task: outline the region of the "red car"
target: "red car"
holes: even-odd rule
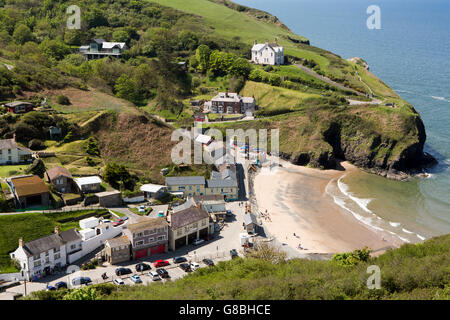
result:
[[[118,226],[124,223],[126,221],[120,220],[116,221],[113,222],[113,226]]]
[[[170,264],[168,261],[164,260],[157,260],[153,263],[155,268],[166,266]]]

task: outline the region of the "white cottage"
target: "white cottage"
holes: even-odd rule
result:
[[[252,56],[251,60],[256,64],[265,65],[280,65],[284,64],[284,48],[277,44],[277,38],[274,43],[264,42],[266,43],[258,43],[254,42],[252,49]]]

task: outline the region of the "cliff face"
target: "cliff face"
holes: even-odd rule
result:
[[[363,106],[346,110],[323,110],[318,112],[312,117],[298,120],[299,126],[308,121],[313,130],[294,128],[295,126],[282,130],[280,141],[285,137],[290,141],[280,146],[281,156],[295,164],[327,169],[336,167],[337,159],[346,160],[365,170],[390,178],[403,180],[407,178],[409,174],[435,162],[433,158],[423,152],[426,135],[424,125],[419,115],[412,108],[409,112],[386,109],[390,107],[375,107]]]

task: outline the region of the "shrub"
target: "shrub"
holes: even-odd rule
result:
[[[46,148],[46,147],[43,141],[38,139],[33,139],[28,143],[28,147],[33,150],[42,150]]]
[[[64,95],[61,94],[56,97],[56,101],[58,104],[65,105],[70,105],[71,103],[68,97]]]

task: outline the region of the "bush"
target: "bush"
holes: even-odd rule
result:
[[[38,139],[33,139],[28,143],[28,147],[32,150],[42,150],[46,148],[46,147],[43,141]]]
[[[58,104],[65,105],[70,105],[71,103],[68,97],[64,95],[61,94],[56,97],[56,101]]]

